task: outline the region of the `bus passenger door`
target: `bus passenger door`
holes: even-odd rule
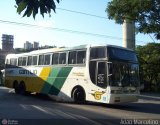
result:
[[[102,62],[98,61],[96,67],[96,82],[97,86],[104,88],[107,87],[107,63],[106,62]]]

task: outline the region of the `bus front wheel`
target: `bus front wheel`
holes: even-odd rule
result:
[[[81,103],[85,102],[85,93],[83,89],[84,88],[78,87],[77,87],[73,89],[72,94],[72,98],[75,100],[73,101],[77,103]]]

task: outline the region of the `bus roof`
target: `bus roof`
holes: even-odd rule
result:
[[[7,57],[8,58],[16,56],[18,57],[19,56],[23,56],[21,55],[25,56],[26,54],[26,56],[40,54],[50,53],[57,52],[65,51],[72,50],[76,50],[80,49],[78,50],[92,47],[102,47],[106,46],[111,47],[123,49],[131,51],[133,51],[133,50],[119,46],[106,44],[92,44],[90,45],[83,45],[72,47],[66,47],[52,48],[37,50],[36,50],[29,52],[17,54],[8,54]]]

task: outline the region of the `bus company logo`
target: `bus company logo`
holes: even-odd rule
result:
[[[28,70],[19,70],[19,74],[28,75],[37,74],[37,70],[32,70],[34,71]]]
[[[1,125],[7,125],[8,124],[8,120],[6,119],[2,119],[1,123],[3,124]]]
[[[106,92],[102,92],[96,91],[97,92],[93,93],[92,94],[96,100],[101,100],[101,96]]]

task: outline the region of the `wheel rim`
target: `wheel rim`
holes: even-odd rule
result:
[[[73,94],[74,101],[77,102],[83,102],[84,100],[84,92],[81,90],[76,89]]]

